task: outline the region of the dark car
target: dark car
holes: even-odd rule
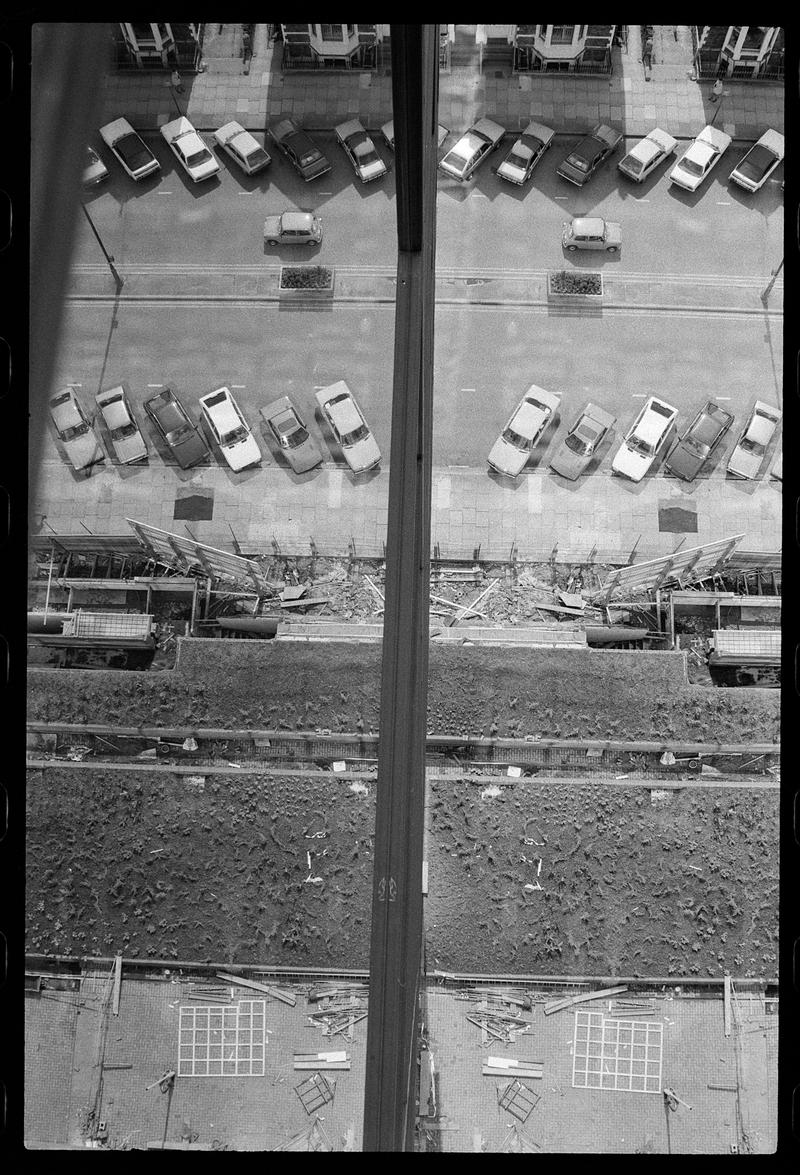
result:
[[[330,163],[306,132],[292,118],[285,118],[269,130],[270,135],[275,144],[286,156],[305,181],[319,177],[331,169]]]
[[[209,456],[209,449],[199,431],[192,423],[179,399],[171,388],[167,387],[143,403],[145,410],[171,451],[181,468],[186,469],[192,467]]]
[[[558,175],[579,186],[584,185],[599,167],[616,149],[623,140],[622,133],[613,128],[603,124],[599,124],[575,146],[557,169]]]
[[[556,473],[570,480],[576,480],[587,468],[606,435],[615,423],[615,417],[597,405],[590,402],[584,408],[567,434],[550,462],[550,466]]]
[[[713,401],[708,401],[699,411],[682,437],[676,441],[665,462],[665,470],[689,482],[696,476],[733,423],[734,416]]]

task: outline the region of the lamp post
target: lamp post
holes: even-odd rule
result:
[[[101,249],[116,283],[118,290],[124,283],[124,279],[119,273],[113,264],[114,260],[113,255],[109,254],[105,247],[101,238],[90,216],[85,204],[81,203],[81,207],[93,233]]]
[[[775,270],[771,271],[770,279],[761,295],[762,301],[766,302],[777,278],[783,267],[784,263],[784,257]]]

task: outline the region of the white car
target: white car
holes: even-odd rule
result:
[[[394,120],[392,119],[383,124],[381,128],[381,133],[388,146],[394,151],[395,147]],[[437,147],[441,147],[450,131],[439,123],[437,126]]]
[[[79,471],[104,461],[105,455],[91,424],[84,414],[72,387],[65,387],[49,400],[50,413],[59,438],[74,469]]]
[[[468,180],[477,167],[500,143],[505,133],[505,129],[495,122],[487,118],[482,118],[475,123],[450,149],[439,163],[439,167],[448,175],[462,181]]]
[[[669,175],[669,180],[684,189],[693,192],[703,183],[732,142],[731,136],[708,124],[696,137],[685,153],[673,168]]]
[[[727,472],[735,476],[746,479],[756,479],[768,446],[782,417],[781,412],[776,406],[757,400],[746,425],[727,463]]]
[[[497,472],[514,478],[521,473],[533,449],[558,411],[561,396],[531,385],[508,420],[501,434],[493,446],[488,456],[488,465]]]
[[[534,168],[552,142],[555,132],[551,129],[532,120],[515,142],[496,172],[497,177],[519,185],[524,184],[530,177]]]
[[[322,242],[322,220],[313,213],[289,210],[281,214],[267,216],[264,221],[264,239],[266,244],[272,246],[280,244],[305,244],[314,247]]]
[[[673,154],[677,146],[677,139],[656,126],[647,136],[636,143],[630,151],[617,164],[619,170],[627,177],[637,182],[642,182],[652,171]]]
[[[670,434],[678,415],[678,409],[652,396],[646,402],[624,439],[612,463],[612,471],[635,482],[640,482],[652,465]]]
[[[381,459],[380,450],[347,384],[342,380],[315,392],[318,404],[339,445],[348,464],[354,473],[361,473],[378,465]]]
[[[271,161],[271,157],[264,148],[260,145],[252,134],[235,121],[230,121],[214,132],[214,138],[218,146],[222,148],[246,174],[252,175],[266,167]]]
[[[82,183],[86,186],[92,186],[102,181],[108,177],[109,173],[107,168],[98,155],[91,146],[86,146],[86,160],[82,176]]]
[[[95,398],[109,432],[113,453],[121,464],[130,464],[146,460],[148,456],[147,446],[140,431],[128,399],[122,386],[117,386],[111,389],[98,393]]]
[[[262,458],[260,449],[230,390],[226,385],[198,398],[202,413],[217,444],[231,469],[237,472],[260,462]]]
[[[345,151],[358,177],[365,183],[381,177],[388,171],[386,165],[377,153],[373,142],[358,119],[352,119],[336,126],[335,131],[338,141]]]
[[[766,131],[749,150],[731,173],[729,180],[751,192],[758,191],[783,159],[785,152],[785,140],[783,135],[771,129]]]
[[[219,164],[189,120],[182,116],[160,127],[161,134],[185,171],[195,183],[212,177],[220,171]]]
[[[160,164],[153,153],[125,118],[119,118],[101,127],[98,133],[126,172],[133,180],[138,181],[160,170]]]

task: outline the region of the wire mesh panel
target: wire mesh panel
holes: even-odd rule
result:
[[[498,1104],[521,1122],[525,1122],[540,1099],[540,1095],[537,1094],[519,1080],[514,1080],[507,1085],[502,1093],[498,1095]]]
[[[662,1053],[662,1024],[642,1021],[606,1019],[603,1012],[575,1011],[572,1087],[634,1092],[661,1093]]]
[[[227,1077],[264,1075],[265,1023],[265,1000],[244,1000],[233,1006],[181,1006],[179,1010],[179,1054],[178,1075],[182,1077],[218,1076]]]
[[[308,1114],[311,1114],[333,1100],[335,1089],[335,1085],[322,1074],[314,1073],[294,1088]]]

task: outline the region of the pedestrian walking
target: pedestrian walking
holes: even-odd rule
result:
[[[711,91],[710,100],[712,102],[717,102],[723,93],[723,86],[722,79],[718,77],[715,81]]]
[[[184,93],[184,88],[180,74],[177,68],[172,71],[171,78],[171,85],[177,92]]]

